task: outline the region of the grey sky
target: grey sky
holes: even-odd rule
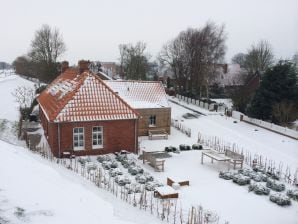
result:
[[[219,24],[225,23],[227,35],[227,49],[226,62],[237,52],[245,52],[250,45],[264,38],[270,42],[277,58],[291,58],[298,49],[298,0],[195,0],[152,0],[148,1],[138,0],[111,0],[107,1],[91,0],[50,0],[46,1],[40,0],[0,0],[0,19],[1,23],[0,42],[0,61],[12,62],[18,56],[27,52],[35,32],[43,23],[60,29],[67,47],[67,51],[61,59],[65,59],[75,64],[80,59],[85,59],[107,61],[116,61],[119,56],[118,45],[122,43],[135,42],[139,40],[146,42],[148,47],[148,53],[155,57],[165,42],[173,38],[181,31],[189,27],[202,27],[209,19]]]

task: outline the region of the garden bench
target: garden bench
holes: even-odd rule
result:
[[[227,149],[225,152],[225,156],[229,157],[230,159],[229,163],[230,162],[232,165],[233,163],[233,167],[235,170],[236,166],[236,165],[240,165],[240,169],[242,169],[243,166],[244,156],[240,154]]]
[[[143,151],[143,163],[148,162],[155,170],[156,171],[164,171],[164,164],[165,160],[159,159],[153,156],[154,153]]]
[[[152,140],[154,138],[159,138],[157,139],[161,138],[168,139],[168,133],[163,129],[153,129],[155,130],[150,130],[148,131],[149,135],[149,139]]]

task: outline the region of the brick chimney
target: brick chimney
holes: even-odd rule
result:
[[[66,71],[69,67],[69,62],[67,61],[62,61],[61,66],[61,71],[62,73],[65,72],[65,69]]]
[[[78,63],[79,71],[81,73],[85,71],[85,70],[89,70],[90,61],[82,60],[81,59]]]

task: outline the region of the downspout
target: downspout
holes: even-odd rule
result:
[[[137,130],[138,124],[138,119],[136,119],[135,122],[135,151],[137,155],[138,153],[138,134]]]
[[[61,151],[60,146],[60,123],[58,123],[58,145],[59,155],[59,159],[61,156],[61,152],[60,149]]]

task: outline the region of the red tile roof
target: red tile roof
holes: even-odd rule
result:
[[[131,107],[135,109],[146,108],[153,108],[170,107],[168,103],[167,96],[164,88],[161,82],[157,81],[133,81],[135,80],[122,81],[114,80],[116,81],[108,80],[103,81],[114,91],[118,93],[120,97],[126,101]]]
[[[50,121],[59,122],[89,121],[104,120],[114,120],[133,119],[137,119],[138,115],[131,107],[116,94],[96,75],[89,71],[84,71],[80,75],[78,69],[69,68],[52,82],[40,95],[37,99],[44,113]]]

